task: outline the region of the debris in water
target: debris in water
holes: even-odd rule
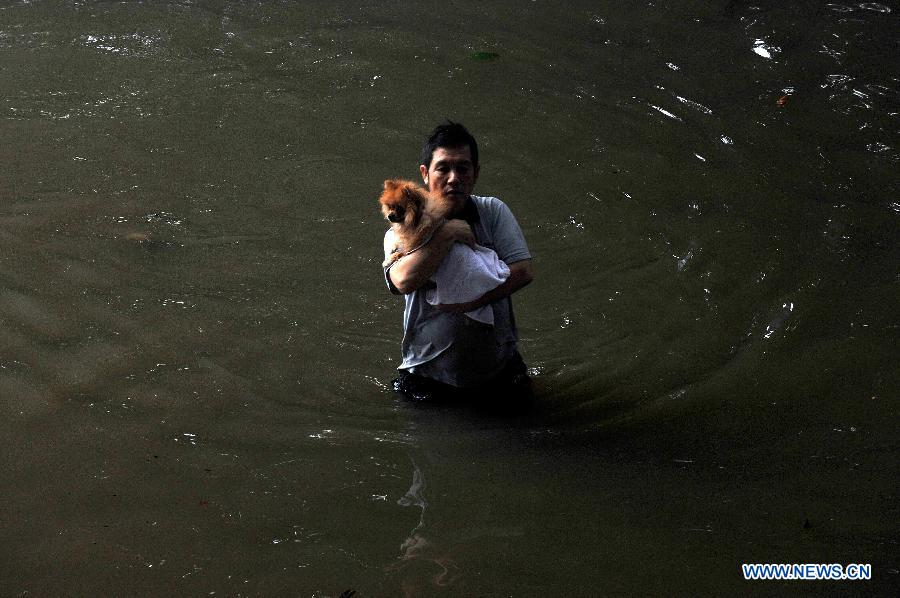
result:
[[[658,106],[651,104],[649,106],[664,115],[675,120],[679,121],[683,120],[674,114]]]
[[[714,112],[710,108],[692,100],[676,95],[676,99],[682,103],[704,114],[710,115]]]
[[[787,302],[782,305],[781,310],[775,314],[772,320],[767,326],[763,334],[764,339],[770,339],[778,330],[782,328],[785,323],[791,315],[794,309],[794,302]]]
[[[782,50],[778,47],[770,45],[764,40],[758,39],[754,41],[752,49],[753,52],[762,57],[768,59],[773,59],[774,55]]]

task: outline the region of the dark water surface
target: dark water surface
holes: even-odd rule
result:
[[[0,511],[0,595],[337,595],[352,587],[362,596],[517,596],[805,594],[892,595],[900,586],[898,480],[898,223],[900,219],[900,8],[896,3],[754,2],[453,2],[181,2],[3,2],[0,6]],[[416,175],[417,150],[426,132],[445,116],[467,123],[482,143],[480,193],[501,196],[516,212],[535,257],[536,282],[515,297],[523,353],[535,376],[540,407],[531,417],[511,419],[456,409],[419,409],[396,403],[387,387],[399,358],[401,302],[385,291],[380,273],[382,221],[374,202],[384,177]],[[741,562],[872,563],[873,580],[865,582],[744,582]]]

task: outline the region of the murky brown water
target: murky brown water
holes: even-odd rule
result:
[[[183,1],[179,2],[6,2],[0,5],[0,434],[2,445],[0,595],[274,595],[467,596],[818,594],[889,595],[899,586],[897,360],[900,69],[896,4],[681,2],[635,6],[628,3],[312,3]],[[465,122],[482,142],[481,193],[498,195],[514,208],[535,256],[537,281],[515,297],[524,355],[535,374],[540,408],[531,418],[508,419],[451,409],[417,409],[396,403],[387,387],[399,358],[401,304],[384,289],[380,271],[382,222],[374,200],[384,177],[415,176],[420,141],[445,116]],[[744,582],[743,562],[873,563],[869,582]]]

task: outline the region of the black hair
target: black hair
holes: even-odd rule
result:
[[[430,167],[434,151],[440,147],[449,148],[468,146],[474,168],[478,170],[478,149],[476,140],[462,124],[448,120],[443,124],[437,126],[428,137],[422,149],[420,160],[420,164],[424,165],[426,169]]]

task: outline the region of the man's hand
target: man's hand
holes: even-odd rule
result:
[[[492,302],[512,294],[530,283],[533,279],[533,272],[532,261],[529,259],[509,264],[510,274],[506,281],[497,287],[489,291],[477,299],[469,302],[450,304],[438,304],[433,307],[444,313],[464,313],[478,309]]]

